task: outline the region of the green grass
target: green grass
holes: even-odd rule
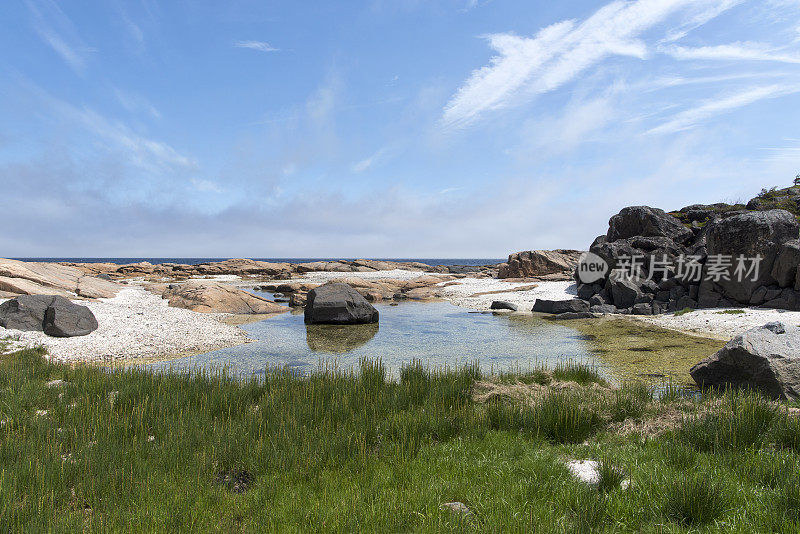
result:
[[[255,380],[239,381],[222,373],[174,374],[125,369],[105,370],[48,363],[36,349],[0,356],[0,532],[697,532],[797,531],[800,500],[796,484],[800,465],[797,422],[764,399],[742,392],[653,400],[648,389],[630,383],[617,390],[596,387],[593,379],[547,391],[531,379],[536,395],[522,400],[497,396],[484,403],[474,400],[475,381],[492,380],[506,388],[526,388],[524,379],[485,377],[474,364],[454,370],[431,370],[416,362],[404,367],[397,380],[389,379],[381,362],[363,362],[357,373],[326,368],[305,378],[279,369]],[[657,418],[667,402],[686,408],[683,426],[659,435],[619,434],[609,430],[616,420]],[[585,458],[601,460],[601,485],[591,488],[570,476],[565,461]],[[441,508],[442,503],[462,501],[472,513],[467,516]],[[563,367],[561,376],[588,376],[586,369]],[[54,378],[65,380],[64,386],[46,387]],[[620,482],[631,479],[628,490]]]
[[[724,310],[716,312],[716,314],[724,314],[733,315],[746,314],[745,310],[739,309],[730,309],[728,310]]]
[[[552,374],[553,378],[560,381],[570,381],[584,385],[594,383],[604,386],[608,386],[607,380],[603,379],[596,368],[588,364],[577,362],[558,363]]]
[[[695,311],[695,309],[688,307],[687,307],[683,309],[675,312],[673,316],[681,316]]]
[[[775,405],[756,393],[750,392],[728,392],[723,396],[721,409],[686,422],[680,432],[680,437],[700,451],[719,451],[727,449],[739,450],[759,447],[764,444],[773,425],[778,419],[778,412]]]
[[[707,477],[691,474],[687,474],[672,482],[667,488],[664,498],[663,511],[666,516],[682,524],[690,526],[706,524],[721,517],[727,509],[729,496],[725,491],[729,490],[721,484]]]

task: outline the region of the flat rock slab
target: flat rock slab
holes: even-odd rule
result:
[[[288,307],[282,306],[262,297],[252,294],[238,288],[209,280],[190,280],[182,284],[171,284],[163,289],[162,297],[168,300],[170,306],[205,313],[258,314],[271,314],[289,311]]]
[[[118,284],[88,275],[79,269],[54,263],[40,262],[27,262],[5,259],[0,259],[0,291],[30,295],[59,295],[63,296],[74,295],[86,298],[113,298],[121,288]]]

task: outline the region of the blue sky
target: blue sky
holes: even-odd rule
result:
[[[0,186],[4,223],[0,238],[0,256],[389,257],[502,257],[514,251],[538,248],[583,248],[606,229],[608,218],[626,205],[646,204],[674,210],[690,203],[745,200],[769,185],[788,185],[800,169],[800,0],[634,0],[630,1],[388,0],[349,2],[11,0],[0,4]]]

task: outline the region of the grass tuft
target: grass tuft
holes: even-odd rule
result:
[[[716,451],[759,447],[763,443],[773,423],[778,416],[777,409],[772,403],[756,392],[730,390],[723,395],[722,403],[718,410],[695,419],[686,421],[678,433],[680,437],[700,451]]]
[[[668,518],[681,524],[691,526],[707,524],[721,517],[727,508],[727,496],[721,485],[711,481],[706,477],[694,475],[682,476],[668,485],[664,499],[663,512]]]
[[[569,501],[567,505],[569,511],[568,516],[570,522],[569,532],[582,533],[602,532],[608,516],[609,498],[603,493],[601,493],[592,488],[581,485],[569,496]]]
[[[630,418],[640,418],[645,412],[653,399],[652,391],[648,388],[646,384],[639,382],[630,382],[625,384],[619,389],[614,391],[613,396],[609,408],[610,415],[613,422],[618,422]]]
[[[615,465],[613,461],[608,458],[605,458],[599,461],[598,470],[599,479],[598,486],[598,490],[602,492],[609,492],[618,489],[626,479],[626,472],[622,469]]]
[[[560,381],[572,381],[582,385],[594,383],[604,386],[608,386],[607,382],[599,373],[596,367],[583,363],[569,362],[558,364],[552,373],[553,378]]]

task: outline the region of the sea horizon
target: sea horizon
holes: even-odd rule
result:
[[[52,263],[112,263],[121,265],[134,263],[147,262],[155,265],[169,263],[192,265],[223,261],[237,258],[225,257],[198,257],[194,258],[188,257],[12,257],[13,260]],[[404,262],[418,262],[433,266],[479,266],[496,264],[505,262],[507,258],[387,258],[353,257],[283,258],[268,258],[248,257],[245,259],[277,263],[306,263],[320,261],[352,261],[360,259],[365,259],[379,261]]]

